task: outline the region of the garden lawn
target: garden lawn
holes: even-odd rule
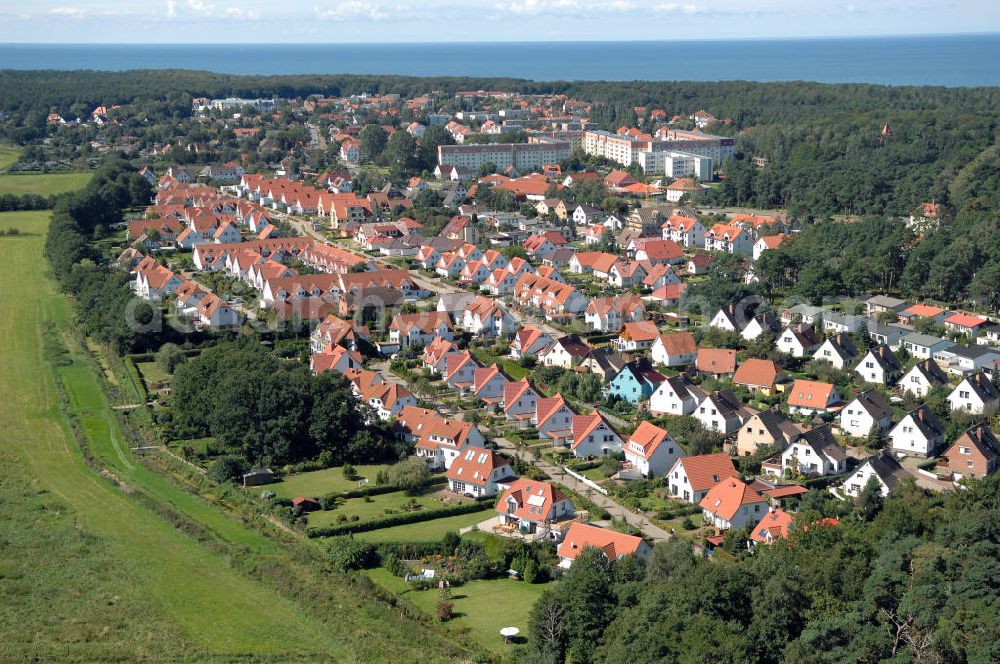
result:
[[[0,195],[7,194],[19,195],[24,194],[34,194],[46,196],[80,190],[87,184],[92,176],[90,172],[80,172],[76,173],[22,174],[8,174],[0,175]]]
[[[457,533],[463,528],[473,526],[496,515],[492,510],[484,510],[472,513],[440,518],[428,521],[396,526],[358,533],[354,536],[358,539],[373,543],[392,542],[433,542],[439,541],[449,532]]]
[[[394,514],[400,514],[410,511],[403,508],[413,500],[421,507],[419,511],[441,509],[447,505],[439,499],[440,492],[413,497],[407,495],[402,490],[390,493],[377,495],[368,497],[354,498],[338,503],[337,509],[313,512],[309,516],[309,526],[314,527],[322,527],[337,525],[337,517],[342,514],[348,517],[359,516],[357,524],[388,516],[386,509],[394,510]]]
[[[455,617],[449,624],[454,626],[468,629],[470,634],[477,642],[494,651],[501,651],[506,647],[498,631],[505,627],[516,627],[520,629],[520,636],[527,638],[529,612],[536,601],[551,584],[529,584],[525,582],[507,579],[473,580],[472,582],[452,588]],[[390,574],[387,570],[379,568],[365,571],[379,585],[403,597],[431,616],[435,615],[436,605],[439,600],[438,589],[424,591],[408,589],[403,580]]]
[[[135,363],[138,370],[148,386],[150,386],[154,383],[168,383],[172,376],[162,369],[156,361],[144,361]]]
[[[341,466],[322,470],[299,473],[286,477],[281,481],[261,487],[253,487],[256,489],[273,491],[279,498],[293,498],[299,496],[318,497],[329,493],[351,491],[359,488],[359,480],[346,480]],[[389,465],[356,465],[355,469],[359,477],[368,479],[369,483],[364,486],[374,486],[376,476],[379,470],[389,468]]]

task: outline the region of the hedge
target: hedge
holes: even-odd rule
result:
[[[310,538],[337,536],[352,533],[357,533],[415,523],[491,509],[495,501],[495,497],[490,496],[483,500],[477,500],[464,504],[446,508],[393,515],[360,523],[354,523],[318,528],[307,528],[307,534]]]
[[[368,496],[382,495],[403,490],[395,485],[388,484],[384,485],[367,486],[363,488],[340,492],[333,492],[320,497],[330,500],[339,498],[344,499],[358,498]],[[430,477],[425,487],[431,487],[447,484],[447,477],[444,475]]]

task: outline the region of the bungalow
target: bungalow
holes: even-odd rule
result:
[[[961,313],[954,313],[944,319],[944,325],[946,329],[974,338],[986,327],[992,322],[987,319],[982,317]]]
[[[901,347],[905,349],[910,355],[922,359],[929,359],[937,352],[948,349],[955,344],[945,339],[931,335],[923,334],[914,332],[901,337]]]
[[[575,415],[572,419],[571,426],[572,436],[570,447],[575,457],[582,458],[606,456],[622,451],[623,442],[620,436],[611,426],[602,414],[595,409],[590,415]]]
[[[681,299],[687,288],[687,284],[683,283],[674,283],[661,286],[655,290],[647,297],[652,301],[659,303],[663,307],[679,307],[681,303]]]
[[[896,381],[900,375],[902,368],[900,363],[892,351],[888,346],[880,344],[870,350],[855,368],[855,372],[859,375],[864,382],[885,385],[889,385]]]
[[[780,319],[783,324],[788,325],[794,322],[799,322],[811,325],[821,318],[827,311],[821,307],[803,303],[800,303],[793,306],[781,309]]]
[[[624,322],[618,337],[611,342],[618,352],[634,352],[651,348],[660,337],[660,333],[654,322],[649,321]]]
[[[782,469],[808,476],[836,475],[847,470],[847,455],[832,433],[830,424],[825,424],[807,431],[794,439],[781,455]]]
[[[706,429],[728,435],[735,432],[755,413],[742,404],[735,394],[728,390],[723,390],[707,394],[699,404],[693,415]]]
[[[850,315],[837,312],[825,312],[823,315],[823,331],[829,334],[854,334],[859,332],[865,328],[869,321],[866,317]]]
[[[826,339],[815,353],[814,360],[824,361],[830,364],[837,369],[843,369],[857,358],[857,352],[851,339],[847,334],[837,334],[832,337]]]
[[[553,341],[550,335],[540,328],[530,325],[525,325],[516,332],[510,346],[510,354],[511,358],[518,359],[529,355],[537,357],[544,351],[552,345]]]
[[[790,324],[779,336],[775,343],[775,347],[781,352],[796,357],[803,357],[813,354],[819,347],[821,343],[811,325],[804,323]]]
[[[946,369],[948,373],[961,376],[981,369],[994,370],[1000,361],[1000,350],[976,343],[975,345],[955,345],[945,350],[936,352],[933,357],[936,362]]]
[[[535,421],[538,432],[540,438],[547,437],[556,442],[568,440],[572,434],[572,419],[576,414],[561,395],[557,393],[553,398],[538,398],[536,404]]]
[[[653,265],[666,265],[682,263],[685,259],[683,250],[677,243],[669,239],[644,239],[637,243],[637,247],[634,258],[639,261],[647,261]]]
[[[699,504],[711,488],[727,478],[738,478],[739,475],[729,455],[722,453],[704,454],[706,455],[683,456],[676,461],[668,474],[669,493],[692,504]]]
[[[711,488],[698,504],[702,508],[705,521],[720,530],[735,529],[751,529],[768,514],[769,506],[767,500],[736,477],[727,477]]]
[[[536,414],[536,405],[540,395],[530,383],[527,378],[514,382],[504,383],[503,406],[505,417],[510,420],[533,422]]]
[[[707,394],[683,375],[678,375],[666,379],[659,385],[650,397],[649,407],[651,414],[655,416],[666,415],[688,415],[694,412]]]
[[[981,478],[997,472],[1000,468],[1000,444],[990,428],[981,424],[968,430],[960,436],[944,454],[948,461],[948,466],[955,480],[967,478]]]
[[[774,361],[755,358],[750,358],[741,364],[737,369],[733,377],[734,384],[745,387],[752,393],[771,396],[777,393],[777,381],[783,374],[781,369]]]
[[[654,363],[669,367],[689,364],[695,360],[698,352],[693,335],[687,332],[679,332],[675,333],[666,333],[658,335],[652,346],[652,359]]]
[[[898,319],[900,323],[907,324],[912,324],[918,319],[927,319],[940,324],[949,314],[947,310],[939,307],[923,304],[914,304],[905,309],[898,314]]]
[[[627,555],[634,555],[642,557],[648,556],[651,550],[650,545],[640,537],[630,535],[580,522],[575,522],[569,527],[557,548],[558,566],[564,569],[570,568],[576,557],[584,550],[589,547],[599,549],[610,561],[615,561]]]
[[[484,448],[485,442],[483,436],[473,424],[443,417],[433,411],[405,405],[397,417],[398,435],[403,439],[415,444],[417,457],[426,460],[432,469],[440,469],[447,470],[463,451],[468,447]]]
[[[665,379],[663,375],[653,369],[647,360],[641,359],[626,363],[618,373],[612,378],[608,387],[608,395],[617,397],[632,404],[636,404],[650,397]]]
[[[491,450],[475,448],[469,448],[453,462],[446,474],[450,491],[458,494],[476,498],[495,495],[503,484],[515,478],[515,474],[508,460]]]
[[[1000,392],[985,372],[980,371],[966,376],[950,394],[947,398],[951,410],[974,414],[982,414],[989,408],[994,408],[1000,406]]]
[[[624,447],[625,460],[628,465],[644,477],[652,478],[665,475],[685,452],[668,431],[647,421],[642,421],[636,429],[628,439]]]
[[[834,406],[840,403],[840,397],[834,385],[829,383],[800,379],[796,379],[788,391],[789,395],[787,403],[791,413],[806,414],[827,413],[832,411]]]
[[[895,350],[903,346],[903,338],[912,333],[910,329],[893,324],[885,325],[872,321],[867,325],[868,336],[878,344],[884,344]]]
[[[619,259],[618,255],[597,251],[592,251],[588,252],[576,252],[569,261],[569,271],[575,274],[591,274],[601,279],[607,279],[612,267]]]
[[[887,496],[901,483],[913,477],[901,466],[893,453],[889,450],[883,450],[877,454],[867,459],[841,484],[841,492],[848,497],[857,498],[864,490],[868,482],[874,477],[883,497]]]
[[[742,425],[737,436],[736,447],[736,455],[741,456],[752,456],[762,446],[774,447],[782,451],[794,440],[802,434],[802,429],[799,425],[783,416],[780,411],[772,410],[758,412]]]
[[[885,313],[889,312],[898,313],[908,308],[911,304],[904,300],[884,295],[877,295],[867,299],[865,302],[867,316],[873,316],[879,313]]]
[[[893,451],[924,457],[932,456],[944,442],[945,427],[927,405],[922,405],[904,416],[899,423],[894,426],[888,435]]]
[[[502,494],[496,506],[501,526],[515,529],[523,535],[548,534],[551,524],[573,517],[574,507],[571,501],[553,485],[542,481],[520,478],[512,481]]]
[[[701,373],[716,377],[723,377],[732,376],[736,370],[736,351],[729,349],[699,348],[697,354],[695,365],[696,370]]]
[[[420,346],[426,345],[436,337],[441,337],[449,340],[453,340],[451,317],[446,313],[436,311],[407,314],[398,314],[393,317],[389,327],[389,337],[391,342],[400,344],[400,348],[406,348],[413,345]]]
[[[860,394],[842,410],[839,417],[840,427],[847,434],[860,438],[868,435],[872,428],[876,426],[885,433],[892,427],[892,408],[885,400],[881,393],[875,390],[870,390]]]
[[[931,389],[948,383],[947,377],[936,362],[932,360],[924,360],[919,362],[905,374],[899,382],[900,388],[905,392],[910,392],[919,397],[926,396]]]
[[[696,254],[691,257],[687,264],[687,272],[692,275],[699,275],[706,274],[711,266],[715,261],[713,256],[706,254]]]

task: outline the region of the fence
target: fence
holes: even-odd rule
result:
[[[596,483],[571,469],[567,466],[563,465],[562,467],[565,472],[579,481],[594,489],[603,495],[607,496],[609,491]]]

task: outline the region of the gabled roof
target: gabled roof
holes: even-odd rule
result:
[[[483,448],[470,447],[453,461],[446,474],[448,479],[484,487],[490,481],[493,471],[497,468],[509,465],[509,461],[494,451]]]
[[[557,555],[561,558],[573,560],[587,547],[594,547],[602,550],[609,560],[615,561],[622,556],[636,553],[643,542],[642,538],[575,521],[569,528],[557,549]]]
[[[768,513],[753,529],[750,539],[757,542],[764,543],[768,543],[780,539],[787,538],[789,530],[793,523],[793,516],[779,508]]]
[[[538,399],[536,403],[536,418],[537,426],[540,427],[552,416],[564,408],[575,414],[575,413],[562,396],[561,393],[557,393],[554,397]]]
[[[897,372],[901,370],[901,366],[895,355],[889,347],[884,344],[880,344],[869,351],[865,358],[871,357],[885,372]]]
[[[571,427],[573,434],[573,440],[572,447],[575,448],[589,435],[602,424],[617,435],[614,429],[601,413],[596,410],[588,415],[575,415],[572,419]]]
[[[988,402],[1000,398],[1000,392],[993,384],[989,377],[982,370],[973,374],[966,376],[963,382],[969,385],[971,388],[983,402]]]
[[[862,407],[876,422],[886,417],[891,418],[893,412],[891,407],[885,400],[881,393],[876,390],[869,390],[858,395],[851,403]]]
[[[800,379],[796,379],[789,391],[788,406],[824,409],[830,403],[834,388],[832,384],[823,382]]]
[[[520,478],[510,482],[510,486],[501,494],[496,507],[496,511],[505,514],[511,513],[508,507],[509,503],[514,505],[513,515],[519,518],[536,522],[544,522],[550,520],[550,514],[555,503],[566,500],[566,496],[553,485],[542,481]]]
[[[705,510],[728,521],[732,520],[742,506],[757,503],[765,503],[765,499],[746,484],[735,477],[729,477],[724,479],[711,488],[698,505]]]
[[[697,353],[696,362],[696,369],[701,372],[719,375],[734,373],[736,370],[736,351],[729,349],[699,348]]]
[[[920,430],[921,434],[928,440],[942,435],[946,432],[944,426],[927,405],[923,404],[906,415],[904,419],[909,418],[916,428]]]
[[[708,490],[727,477],[738,478],[738,473],[729,455],[724,453],[707,454],[683,457],[677,461],[684,470],[691,486],[694,491]]]
[[[893,453],[889,450],[883,450],[878,454],[868,458],[859,468],[859,472],[866,465],[870,466],[874,473],[883,481],[890,491],[899,484],[912,476],[901,466]]]
[[[741,364],[736,371],[733,378],[734,384],[772,388],[775,384],[778,376],[782,373],[780,368],[774,361],[755,358],[750,358]]]
[[[625,322],[618,336],[623,340],[630,340],[638,342],[651,342],[661,335],[659,330],[654,322],[650,321]]]
[[[671,440],[669,432],[662,428],[655,425],[648,421],[642,421],[629,438],[627,442],[626,451],[632,454],[638,454],[645,459],[651,458],[660,444],[667,440]],[[642,448],[641,453],[631,448],[633,444],[638,445]]]
[[[678,332],[676,333],[665,333],[660,335],[660,341],[666,351],[670,355],[691,355],[696,353],[697,349],[693,334],[686,332]]]
[[[981,424],[967,430],[952,445],[947,454],[951,454],[951,450],[961,446],[974,447],[988,460],[1000,458],[1000,441],[998,441],[991,429],[985,425]]]
[[[793,443],[808,445],[817,455],[824,456],[832,461],[839,463],[847,458],[846,452],[839,444],[832,432],[832,425],[828,423],[809,430],[797,438]]]
[[[534,394],[537,400],[539,395],[538,391],[533,387],[527,378],[522,378],[521,380],[508,382],[504,385],[504,410],[507,411],[511,409],[517,400],[529,394]]]

